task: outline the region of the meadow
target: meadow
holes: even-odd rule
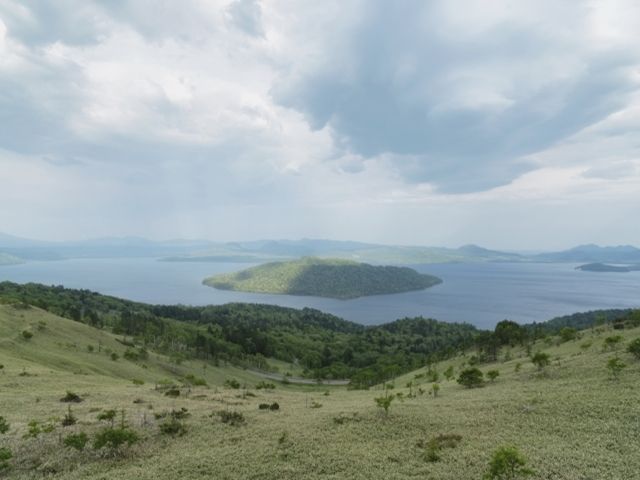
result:
[[[454,380],[472,359],[473,351],[395,378],[392,390],[379,385],[367,390],[352,390],[342,387],[268,384],[245,369],[193,361],[177,362],[149,351],[145,359],[125,358],[127,339],[31,307],[0,305],[0,413],[10,428],[0,436],[0,446],[12,452],[4,474],[7,478],[114,479],[373,479],[480,479],[487,471],[492,452],[503,446],[516,446],[533,472],[527,479],[637,479],[640,466],[637,441],[640,433],[639,361],[626,351],[626,344],[640,336],[640,328],[614,330],[608,325],[581,331],[578,338],[564,342],[558,337],[548,337],[531,346],[529,355],[523,346],[502,348],[497,362],[480,365],[482,371],[497,370],[500,376],[478,388],[465,388]],[[116,410],[115,425],[123,423],[140,438],[130,446],[93,449],[93,438],[110,424],[96,418],[107,410]],[[429,443],[436,435],[460,435],[457,446],[437,451],[437,461],[430,454]],[[64,444],[65,438],[85,432],[89,440],[81,452]],[[530,353],[544,350],[551,362],[541,370],[530,361]],[[626,365],[615,378],[606,363],[616,356]],[[373,399],[392,396],[388,415]],[[162,433],[173,416],[180,425],[179,431]],[[60,402],[71,391],[83,400],[78,403]],[[76,421],[67,427],[60,424],[70,411]],[[451,366],[455,375],[448,381],[443,374]],[[170,389],[178,389],[178,396],[167,396]],[[258,408],[278,403],[279,409]],[[440,385],[436,396],[433,392],[433,383]],[[618,342],[604,341],[620,335]]]

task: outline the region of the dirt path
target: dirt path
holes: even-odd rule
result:
[[[282,382],[286,379],[290,384],[318,385],[343,386],[350,384],[350,380],[346,379],[338,380],[324,380],[320,381],[306,378],[289,376],[285,376],[281,374],[254,369],[250,368],[249,371],[263,378]]]

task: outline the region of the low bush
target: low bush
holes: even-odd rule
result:
[[[171,416],[160,424],[159,427],[161,433],[172,436],[181,436],[185,434],[187,430],[183,422],[182,422],[175,417]]]
[[[60,398],[61,403],[62,402],[71,403],[79,403],[83,401],[83,399],[77,394],[73,392],[69,391],[67,391],[64,397]]]
[[[86,433],[82,432],[76,434],[71,434],[64,438],[63,443],[66,446],[74,449],[80,451],[84,449],[88,441],[88,437]]]
[[[140,440],[139,436],[133,431],[125,427],[114,428],[112,427],[108,427],[97,433],[94,439],[93,448],[97,450],[104,448],[114,451],[118,449],[124,445],[131,446]]]
[[[62,418],[61,423],[64,427],[75,425],[77,422],[77,417],[74,416],[71,410],[71,406],[69,404],[68,409],[68,410],[64,417]]]
[[[264,382],[266,381],[262,381],[257,384],[256,383],[255,389],[259,390],[262,389],[272,390],[276,388],[276,385],[272,383]]]
[[[3,416],[0,416],[0,434],[5,434],[9,431],[10,427],[9,423],[6,420]]]
[[[489,463],[489,468],[484,477],[485,480],[512,480],[531,475],[535,472],[525,466],[527,462],[524,456],[520,453],[516,447],[507,446],[502,447],[495,451]]]
[[[11,452],[8,448],[4,447],[0,447],[0,474],[7,471],[11,468],[11,466],[9,462],[13,456]]]
[[[246,422],[244,415],[242,413],[234,411],[230,411],[224,410],[226,411],[221,411],[217,414],[220,418],[221,422],[227,424],[234,426],[239,426],[245,424]]]
[[[460,374],[457,380],[458,383],[468,388],[472,388],[482,386],[484,382],[483,377],[482,371],[475,367],[463,370]]]
[[[236,379],[227,379],[224,383],[224,385],[230,388],[235,389],[239,389],[241,385],[240,384]]]

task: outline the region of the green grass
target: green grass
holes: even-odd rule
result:
[[[218,289],[277,294],[306,295],[344,299],[355,298],[363,296],[397,293],[428,288],[442,282],[437,277],[421,274],[407,267],[377,266],[340,259],[323,259],[306,257],[298,260],[268,263],[233,273],[217,275],[203,280],[204,284]]]
[[[111,334],[31,308],[23,310],[7,305],[0,305],[0,360],[5,372],[0,374],[0,413],[12,426],[8,434],[0,437],[0,447],[9,446],[14,454],[10,478],[99,479],[345,479],[481,479],[495,448],[514,444],[525,456],[537,479],[633,479],[640,470],[640,457],[637,453],[640,411],[639,393],[640,363],[624,350],[627,343],[640,336],[640,329],[613,331],[605,328],[582,331],[580,339],[557,345],[556,339],[536,344],[532,350],[549,353],[552,364],[540,373],[520,347],[508,349],[511,360],[479,366],[485,373],[495,368],[501,372],[496,382],[471,390],[443,378],[442,373],[450,364],[459,372],[472,353],[436,365],[441,387],[437,399],[427,393],[431,383],[423,376],[425,368],[396,378],[391,394],[410,393],[405,383],[413,381],[426,392],[413,398],[395,399],[386,418],[373,400],[382,395],[381,387],[367,391],[353,391],[341,388],[285,386],[278,384],[274,391],[252,389],[260,379],[238,368],[191,362],[175,365],[162,355],[151,354],[146,362],[112,361],[104,350],[114,350],[122,356],[126,348]],[[83,430],[91,437],[101,427],[95,416],[100,409],[124,409],[130,426],[141,436],[142,442],[114,459],[100,456],[91,451],[79,453],[61,445],[60,438]],[[64,416],[68,405],[58,401],[69,389],[86,400],[71,407],[80,422],[34,439],[23,439],[29,421]],[[208,387],[193,387],[188,397],[169,398],[154,389],[156,380],[167,378],[177,381],[188,373],[207,379]],[[174,438],[161,434],[153,413],[182,408],[189,409],[186,435]],[[461,434],[459,446],[440,451],[440,462],[425,461],[425,444],[439,434]],[[610,379],[606,366],[607,360],[616,354],[628,365],[617,380]],[[246,421],[241,427],[223,424],[215,413],[225,410],[241,412]],[[624,337],[616,352],[603,351],[603,339],[617,333]],[[222,385],[229,377],[247,384],[252,397]],[[279,411],[259,410],[257,404],[279,402]],[[102,351],[89,353],[85,345],[100,343]],[[35,334],[26,341],[21,332],[27,328]],[[144,379],[145,385],[133,385],[132,378]]]

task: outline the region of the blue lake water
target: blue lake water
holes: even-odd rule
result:
[[[550,264],[490,263],[415,265],[415,270],[436,275],[444,280],[443,284],[421,291],[346,300],[280,295],[254,294],[216,290],[201,284],[204,278],[213,274],[248,268],[247,264],[223,263],[174,263],[145,258],[129,259],[78,259],[50,262],[32,262],[20,265],[0,267],[0,280],[61,285],[71,288],[84,288],[110,295],[148,303],[201,305],[234,302],[269,303],[297,308],[312,307],[362,324],[378,324],[404,317],[422,316],[448,321],[465,321],[483,328],[491,328],[499,321],[506,318],[522,323],[547,320],[556,316],[594,309],[640,307],[640,272],[620,273],[601,273],[577,271],[574,264]]]

